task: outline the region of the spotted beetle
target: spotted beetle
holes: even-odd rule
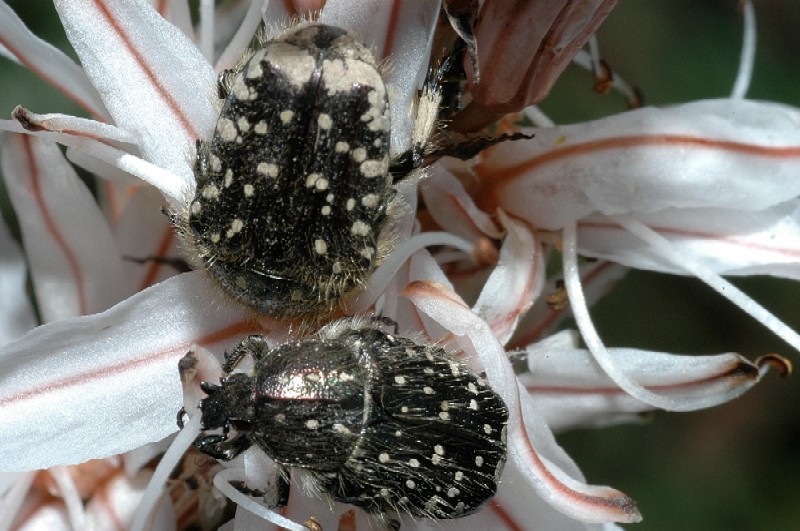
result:
[[[390,238],[383,234],[393,198],[392,176],[401,177],[421,165],[419,155],[399,161],[390,161],[390,118],[387,89],[372,52],[351,33],[337,27],[311,22],[292,27],[268,42],[238,69],[221,78],[222,108],[211,141],[198,141],[195,171],[197,183],[195,197],[171,217],[196,263],[206,269],[227,294],[261,313],[281,317],[323,313],[364,282],[390,246]]]
[[[287,501],[289,469],[303,473],[312,489],[337,501],[355,505],[391,524],[396,514],[447,520],[471,514],[495,494],[506,456],[507,407],[485,380],[446,353],[441,347],[381,329],[387,320],[349,318],[330,323],[314,337],[269,348],[262,336],[250,336],[228,353],[220,385],[203,382],[202,388],[208,396],[199,403],[202,431],[193,444],[198,450],[218,459],[229,460],[255,444],[276,462],[284,489],[273,504]],[[255,363],[252,373],[233,372],[241,360],[250,355]]]

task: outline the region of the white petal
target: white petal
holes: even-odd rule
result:
[[[487,212],[498,206],[543,228],[558,229],[593,212],[608,214],[649,213],[669,208],[721,208],[746,211],[758,210],[795,198],[800,192],[800,180],[796,179],[800,166],[800,112],[787,106],[743,100],[708,100],[663,109],[643,108],[588,123],[535,130],[536,138],[505,143],[488,150],[483,162],[476,169],[483,187],[474,194]]]
[[[13,55],[16,60],[44,79],[98,119],[104,119],[107,115],[103,103],[83,70],[61,51],[32,34],[19,18],[4,1],[0,1],[0,44]]]
[[[420,190],[431,216],[443,229],[467,239],[476,240],[482,237],[488,237],[494,239],[500,239],[502,234],[489,215],[476,206],[471,196],[468,195],[461,182],[441,164],[435,164],[429,170],[429,176],[423,180],[420,186]]]
[[[543,289],[546,264],[546,258],[530,227],[520,221],[510,218],[500,210],[499,217],[507,232],[497,265],[485,284],[478,300],[473,309],[491,328],[501,344],[506,344],[513,333],[519,319],[531,306]]]
[[[115,238],[122,254],[126,259],[124,263],[127,278],[131,280],[137,291],[148,287],[180,272],[175,267],[152,260],[146,261],[150,258],[166,258],[181,259],[182,255],[178,250],[178,243],[174,229],[160,211],[162,198],[155,190],[144,187],[137,190],[126,206],[123,214],[114,227]]]
[[[120,127],[138,134],[142,152],[147,159],[193,183],[192,162],[195,139],[210,137],[216,118],[214,106],[216,77],[210,65],[191,41],[177,28],[165,20],[144,0],[113,2],[106,0],[57,0],[56,6],[67,34],[85,69],[115,120]]]
[[[134,290],[124,279],[121,258],[111,235],[110,230],[92,195],[63,156],[56,145],[28,135],[4,134],[0,143],[3,157],[1,162],[7,188],[21,227],[23,240],[42,317],[45,322],[102,311],[128,296]]]
[[[605,425],[625,415],[653,410],[653,406],[637,400],[620,390],[598,365],[587,350],[577,348],[577,340],[572,332],[565,331],[527,348],[529,372],[520,375],[520,379],[531,394],[552,429],[558,430],[583,425]],[[610,352],[615,364],[633,380],[651,391],[678,399],[691,410],[715,406],[736,398],[758,383],[769,365],[765,363],[757,365],[734,353],[729,353],[710,356],[687,356],[625,348],[610,348]]]
[[[2,296],[0,303],[0,345],[6,344],[19,337],[37,325],[32,305],[26,290],[27,268],[26,263],[19,246],[12,236],[4,220],[0,217],[0,292]]]
[[[150,442],[157,441],[176,431],[176,414],[182,403],[181,383],[178,373],[178,361],[194,343],[208,347],[233,344],[237,339],[259,330],[241,307],[223,302],[207,281],[203,272],[193,272],[177,276],[136,295],[101,314],[65,320],[41,326],[15,342],[0,349],[0,437],[4,442],[4,451],[0,456],[0,471],[30,470],[75,463],[124,452]]]
[[[795,199],[760,211],[746,211],[708,208],[700,209],[670,209],[646,215],[640,213],[636,218],[717,273],[723,275],[769,275],[800,280],[800,200]],[[603,258],[638,268],[681,274],[686,271],[657,254],[652,247],[603,216],[593,215],[579,222],[579,248],[582,254]]]

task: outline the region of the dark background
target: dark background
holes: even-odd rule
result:
[[[773,374],[742,398],[718,408],[689,414],[658,413],[648,424],[620,426],[601,430],[582,430],[560,435],[559,440],[580,465],[591,483],[612,485],[635,498],[646,520],[632,529],[644,531],[686,529],[784,530],[800,528],[800,374],[783,381]],[[598,33],[601,53],[615,71],[643,91],[646,103],[656,105],[727,96],[733,86],[740,52],[742,23],[735,0],[622,0]],[[752,359],[765,353],[778,352],[797,362],[799,355],[738,309],[697,280],[634,271],[591,311],[602,336],[609,346],[630,346],[666,351],[702,354],[737,351]],[[795,0],[757,1],[758,50],[750,98],[778,101],[800,107],[800,74],[797,56],[800,51],[800,3]],[[559,123],[575,122],[623,111],[626,105],[620,95],[595,95],[589,74],[570,66],[541,107]],[[17,103],[39,112],[81,113],[74,104],[24,69],[0,59],[0,115],[8,116]],[[751,278],[734,282],[793,327],[800,331],[800,286],[794,282],[765,278]],[[73,56],[49,1],[17,0],[8,2],[36,33]],[[3,215],[13,225],[4,190],[0,190]]]

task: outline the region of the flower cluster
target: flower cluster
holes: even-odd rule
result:
[[[400,329],[440,342],[485,376],[509,409],[508,458],[497,495],[477,514],[438,526],[482,529],[565,528],[599,529],[642,519],[633,500],[616,489],[588,484],[578,467],[554,440],[555,431],[633,420],[649,410],[689,411],[718,405],[746,393],[772,366],[787,373],[789,362],[773,354],[752,362],[735,353],[695,356],[604,346],[587,310],[630,268],[697,276],[800,351],[800,336],[720,275],[766,275],[800,279],[800,111],[784,105],[744,99],[752,65],[754,34],[752,5],[745,4],[746,35],[740,74],[731,97],[660,108],[641,108],[587,123],[557,126],[536,106],[571,60],[595,72],[601,87],[619,90],[633,100],[635,94],[599,60],[593,34],[616,3],[600,0],[554,11],[540,3],[486,2],[477,18],[456,1],[444,2],[451,24],[477,54],[465,60],[465,106],[452,115],[446,134],[460,139],[493,124],[500,133],[525,133],[527,137],[490,146],[468,162],[445,157],[430,166],[421,180],[406,179],[395,186],[406,207],[389,221],[395,247],[344,310],[350,314],[378,313],[397,322]],[[0,167],[21,234],[20,243],[0,224],[0,527],[96,529],[119,527],[167,529],[218,525],[234,513],[212,479],[223,466],[186,450],[197,432],[197,418],[176,436],[176,414],[183,405],[191,416],[197,409],[200,381],[216,381],[221,353],[251,333],[277,344],[296,333],[296,323],[262,316],[222,295],[204,271],[184,271],[177,239],[162,209],[179,210],[195,192],[195,141],[210,138],[217,118],[217,73],[236,65],[259,26],[286,26],[299,13],[276,1],[201,2],[196,27],[186,1],[55,0],[56,9],[80,64],[34,35],[8,5],[0,1],[0,55],[31,70],[76,102],[88,117],[14,109],[12,120],[0,120]],[[317,15],[321,22],[353,30],[386,62],[394,151],[408,149],[414,131],[410,113],[441,34],[453,34],[438,1],[398,2],[328,0]],[[374,525],[362,512],[294,491],[282,515],[237,497],[236,525],[258,525],[244,506],[289,529],[313,517],[325,528]],[[247,478],[265,477],[272,464],[255,450],[230,463]],[[207,353],[183,382],[177,363],[190,350]],[[76,166],[96,177],[97,193],[92,194],[76,172]],[[549,278],[546,265],[560,253],[563,268]],[[570,308],[578,329],[557,331]]]

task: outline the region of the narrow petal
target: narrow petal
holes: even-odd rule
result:
[[[0,303],[0,346],[8,343],[24,334],[37,325],[32,305],[26,289],[27,269],[25,259],[19,246],[12,236],[4,220],[0,217],[0,292],[2,296]]]
[[[59,90],[96,118],[102,120],[108,116],[100,97],[84,71],[64,53],[34,35],[30,31],[4,1],[0,0],[0,46],[4,47],[16,60]]]
[[[543,289],[545,270],[545,256],[531,229],[526,223],[512,219],[499,210],[499,217],[507,233],[501,249],[498,264],[486,282],[473,311],[488,323],[501,344],[505,344],[514,332],[519,319],[531,306]]]
[[[546,417],[549,426],[556,431],[583,425],[604,425],[623,415],[653,410],[653,406],[635,399],[620,389],[597,364],[588,350],[577,348],[577,339],[573,332],[565,331],[527,348],[529,372],[520,375],[520,379]],[[687,356],[625,348],[610,348],[610,352],[615,364],[636,382],[651,391],[676,398],[687,405],[687,410],[712,407],[736,398],[758,383],[763,375],[761,367],[734,353],[729,353],[710,356]],[[763,364],[765,371],[770,365]]]
[[[502,233],[487,213],[479,209],[464,188],[463,184],[440,164],[435,164],[429,170],[430,175],[420,184],[420,191],[428,208],[427,212],[444,230],[473,241],[485,236],[494,239],[501,239]]]
[[[624,494],[612,488],[588,485],[582,482],[576,467],[556,442],[527,393],[521,392],[508,359],[487,324],[478,317],[453,293],[445,291],[441,286],[416,281],[407,288],[405,294],[420,309],[457,336],[467,341],[461,346],[476,353],[492,386],[509,408],[508,440],[509,448],[509,459],[514,461],[528,483],[545,501],[564,514],[584,522],[635,522],[641,519],[634,502]]]
[[[102,311],[128,296],[134,289],[124,279],[121,258],[111,235],[110,230],[92,195],[63,156],[56,145],[27,135],[4,134],[0,143],[2,154],[2,166],[7,188],[20,224],[41,314],[45,322]]]
[[[796,179],[800,164],[800,111],[778,104],[740,100],[707,100],[662,109],[644,108],[584,124],[535,130],[536,138],[505,143],[491,148],[476,169],[481,184],[474,195],[483,209],[491,212],[498,206],[543,228],[558,229],[593,212],[608,214],[650,213],[669,208],[724,208],[734,210],[760,210],[792,199],[800,193],[800,180]]]
[[[6,442],[0,459],[0,470],[11,471],[38,469],[81,462],[127,451],[147,443],[160,440],[177,430],[175,416],[182,403],[181,383],[178,373],[178,361],[194,343],[219,348],[258,330],[239,306],[222,303],[202,271],[177,276],[136,295],[101,314],[60,321],[39,327],[19,340],[0,349],[0,437]]]
[[[187,179],[148,161],[128,152],[87,136],[83,136],[45,131],[25,131],[17,121],[0,120],[0,130],[10,131],[23,133],[67,146],[93,157],[156,187],[172,207],[176,208],[185,203],[187,194],[191,192],[190,185]],[[104,177],[105,173],[99,172],[97,176]]]
[[[93,120],[58,113],[42,114],[34,113],[18,105],[11,115],[28,130],[35,131],[47,131],[64,133],[72,135],[107,141],[129,143],[136,143],[136,138],[128,132],[115,126]]]
[[[165,20],[144,0],[117,2],[106,0],[57,0],[56,6],[67,34],[87,73],[98,90],[118,126],[138,134],[141,150],[148,160],[184,178],[188,186],[194,183],[192,171],[192,156],[196,138],[209,138],[217,118],[213,103],[216,77],[212,68],[192,42],[177,28]]]
[[[694,256],[708,268],[721,275],[769,275],[800,280],[800,200],[795,199],[760,211],[748,211],[706,208],[698,209],[668,209],[654,213],[637,215],[637,219],[666,238],[674,245]],[[579,247],[581,254],[603,258],[638,268],[681,274],[685,274],[685,270],[659,256],[651,247],[609,219],[599,215],[592,215],[579,223]]]

